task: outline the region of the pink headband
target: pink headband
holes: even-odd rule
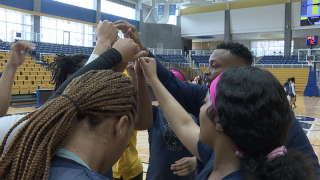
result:
[[[182,74],[179,72],[175,70],[170,70],[174,75],[182,81],[186,81],[185,80]]]
[[[215,102],[216,94],[216,88],[217,84],[220,79],[221,76],[223,72],[219,74],[212,82],[210,86],[210,95],[213,106],[217,114],[218,114],[218,112],[216,108]]]
[[[267,157],[267,161],[272,161],[275,157],[283,155],[287,153],[287,150],[285,146],[280,146],[282,147],[279,147],[274,150],[265,157]]]

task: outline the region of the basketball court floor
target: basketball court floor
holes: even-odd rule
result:
[[[299,120],[302,127],[306,133],[317,155],[320,160],[320,98],[316,97],[303,97],[302,93],[298,93],[296,102],[297,108],[294,109],[295,116]],[[148,166],[149,155],[148,132],[146,131],[139,131],[137,139],[137,147],[139,154],[139,156],[143,164],[144,170],[144,178],[145,178]],[[29,107],[21,106],[13,106],[9,108],[8,114],[13,114],[29,112],[36,110],[34,106]],[[159,105],[156,101],[152,105]]]

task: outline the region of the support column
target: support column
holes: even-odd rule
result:
[[[96,16],[95,23],[99,23],[99,22],[101,19],[101,0],[95,0],[94,6],[95,4],[96,6],[95,5],[96,12]]]
[[[34,34],[33,36],[33,40],[36,41],[40,41],[40,16],[34,15],[32,17],[33,21],[33,25],[32,30]],[[41,0],[34,0],[33,3],[33,11],[37,12],[41,12]]]
[[[135,10],[136,8],[135,19],[136,20],[141,22],[142,21],[141,18],[142,20],[141,16],[143,16],[142,5],[141,0],[138,0],[137,4]]]
[[[225,10],[225,21],[224,36],[224,42],[232,42],[232,35],[230,33],[230,10]]]
[[[286,3],[285,6],[285,19],[284,36],[284,56],[286,57],[290,57],[291,55],[291,46],[292,38],[291,21],[291,3]]]

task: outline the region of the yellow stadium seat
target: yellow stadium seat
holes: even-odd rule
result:
[[[24,75],[18,75],[17,78],[17,80],[26,80],[26,76]]]
[[[48,87],[50,89],[55,89],[55,85],[49,84]]]
[[[29,89],[30,94],[34,92],[36,92],[36,91],[38,88],[38,86],[34,85],[29,86],[30,90]]]
[[[21,72],[20,71],[16,71],[15,74],[15,76],[21,75]]]
[[[26,64],[23,64],[18,67],[26,67]]]
[[[15,80],[14,83],[14,85],[18,86],[22,86],[23,84],[23,80]]]
[[[26,57],[25,60],[32,60],[32,58],[30,57]]]
[[[0,66],[4,66],[5,64],[6,63],[0,62]]]
[[[6,60],[2,59],[0,59],[1,64],[2,63],[6,63]]]
[[[33,76],[37,75],[37,71],[31,71],[30,70],[29,75],[35,75]]]
[[[48,85],[41,85],[40,84],[39,89],[48,89]]]
[[[3,66],[0,66],[0,72],[3,72],[4,68]]]
[[[53,59],[49,58],[47,63],[50,64],[55,60]]]
[[[28,76],[29,74],[29,72],[27,71],[23,71],[22,70],[21,75]]]
[[[26,67],[25,66],[24,71],[29,71],[27,72],[31,71],[31,67]]]
[[[36,78],[36,80],[43,80],[43,76],[39,75],[37,75]]]
[[[52,76],[52,72],[48,71],[47,72],[46,70],[45,75],[49,75]]]
[[[38,86],[42,84],[40,83],[43,81],[39,80],[34,80],[33,82],[33,86],[34,85]]]
[[[34,67],[39,67],[40,69],[41,65],[39,64],[34,64]]]
[[[36,64],[36,61],[32,60],[29,60],[29,64]]]
[[[19,86],[13,86],[12,89],[11,94],[19,94],[19,88],[20,90]]]
[[[29,86],[20,86],[20,94],[29,94]]]
[[[40,67],[34,67],[33,66],[32,71],[40,71],[39,68]]]
[[[43,78],[45,80],[49,80],[50,81],[51,80],[51,76],[49,75],[44,75]]]
[[[45,75],[45,72],[43,71],[39,71],[38,70],[37,75]]]
[[[42,80],[42,83],[40,84],[45,84],[49,85],[49,83],[50,85],[49,80]]]
[[[28,75],[30,76],[27,76],[28,80],[32,80],[33,81],[37,79],[35,77],[37,76],[32,75]]]
[[[46,68],[42,67],[41,68],[40,66],[39,71],[46,71]]]
[[[23,83],[24,86],[31,86],[32,84],[32,80],[24,80]]]
[[[17,71],[21,72],[19,71],[24,71],[24,68],[23,67],[19,67],[18,66]]]
[[[43,61],[46,62],[48,58],[48,55],[43,55]]]
[[[5,52],[6,56],[10,56],[10,53],[6,52],[6,54]]]

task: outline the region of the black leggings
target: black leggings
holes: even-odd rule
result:
[[[129,180],[142,180],[143,178],[143,171],[135,177]],[[117,178],[113,178],[113,180],[124,180],[122,176],[121,177],[120,179]]]

